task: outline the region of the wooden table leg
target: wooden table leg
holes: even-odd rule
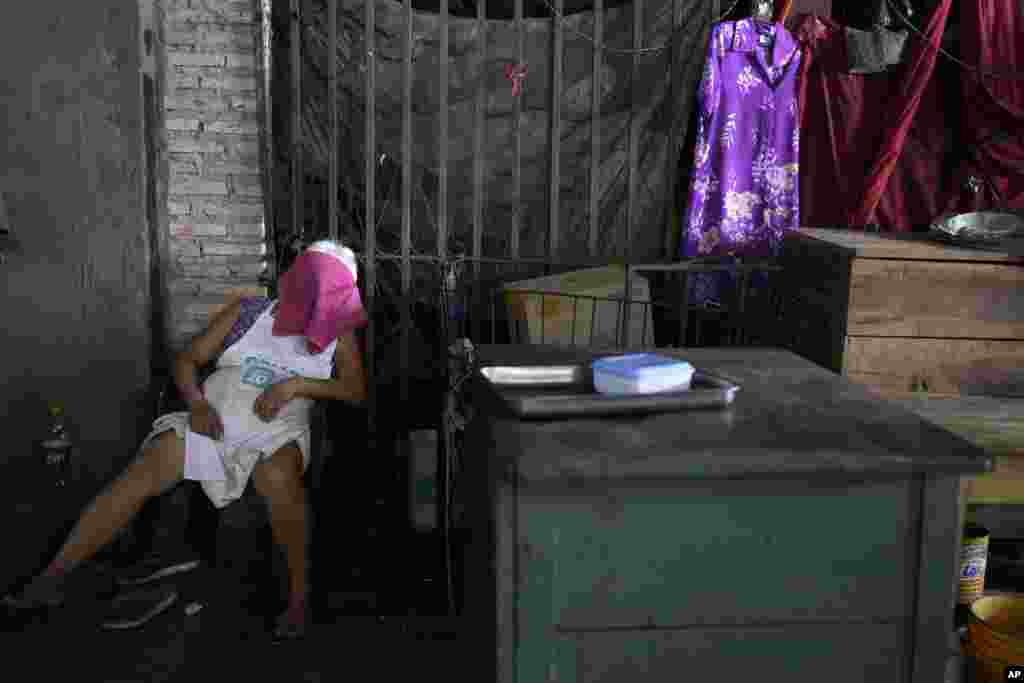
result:
[[[959,549],[963,523],[963,504],[960,499],[961,479],[956,477],[925,476],[921,480],[921,526],[916,603],[914,620],[913,657],[910,681],[914,683],[929,683],[943,680],[947,661],[955,607]]]

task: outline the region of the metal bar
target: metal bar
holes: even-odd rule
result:
[[[437,256],[443,260],[447,258],[448,228],[448,197],[449,117],[449,27],[448,22],[449,0],[440,0],[439,15],[440,45],[439,78],[439,123],[438,176],[438,213]]]
[[[787,329],[787,311],[786,306],[787,300],[779,281],[779,277],[769,279],[770,303],[770,309],[772,317],[770,330],[773,330],[768,337],[771,346],[786,346],[791,342],[786,338],[783,331]]]
[[[478,281],[472,279],[467,287],[467,310],[468,317],[466,326],[467,334],[471,341],[479,343],[481,330],[481,325],[478,312],[480,309],[482,301],[479,290]]]
[[[561,116],[564,38],[562,23],[564,14],[564,0],[555,0],[555,11],[552,20],[552,68],[550,118],[550,138],[549,195],[548,257],[553,257],[558,254],[560,243],[559,223],[560,213],[560,158]]]
[[[426,263],[442,263],[443,261],[436,256],[424,254],[410,254],[407,258],[400,253],[391,253],[382,251],[378,251],[376,258],[381,262],[410,260],[409,261],[415,263],[419,262]]]
[[[584,294],[567,294],[556,291],[536,289],[515,289],[516,294],[531,294],[547,296],[553,296],[577,300],[582,300],[598,302],[614,303],[619,306],[623,301],[621,297],[588,295]],[[642,304],[647,302],[634,301],[633,304]]]
[[[642,49],[643,35],[643,0],[633,0],[633,37],[632,46],[635,51],[632,57],[632,70],[630,88],[630,107],[628,145],[628,186],[625,253],[627,263],[624,287],[625,297],[627,301],[631,296],[631,275],[629,265],[633,255],[632,249],[637,199],[638,179],[639,130],[640,122],[636,114],[636,99],[639,76],[640,56],[639,50]],[[628,346],[630,332],[627,320],[622,318],[622,341],[624,346]]]
[[[626,324],[627,312],[631,307],[624,298],[617,302],[618,306],[618,313],[617,322],[620,333],[618,337],[618,344],[623,348],[628,348],[629,341],[628,338],[628,325]]]
[[[667,180],[664,255],[668,258],[672,258],[674,230],[674,210],[679,189],[676,168],[682,143],[682,131],[685,121],[676,108],[679,103],[679,88],[677,81],[680,73],[681,56],[684,52],[676,39],[670,39],[668,58],[669,88],[669,101],[675,115],[670,127],[668,144],[671,150],[666,156],[666,165],[665,176]],[[672,0],[672,18],[670,36],[675,37],[681,32],[682,16],[681,0]]]
[[[301,30],[300,21],[301,15],[300,0],[290,0],[290,52],[292,109],[291,124],[291,186],[292,232],[302,238],[304,226],[301,150],[300,144],[302,115],[301,102],[302,93],[301,82],[302,71],[301,64]]]
[[[364,177],[365,189],[365,290],[369,321],[366,332],[366,353],[369,376],[367,409],[368,431],[371,442],[375,441],[376,413],[375,318],[374,313],[377,257],[375,196],[376,192],[376,105],[375,18],[375,0],[367,0],[364,4],[365,17],[364,36],[366,55],[365,82],[365,169]]]
[[[272,16],[271,0],[261,0],[261,64],[263,72],[261,85],[263,98],[263,138],[262,143],[263,167],[264,215],[268,253],[269,272],[267,278],[272,288],[276,288],[277,273],[277,223],[275,219],[275,210],[276,206],[273,177],[274,154],[273,149],[273,112],[271,95],[272,91]]]
[[[360,244],[360,240],[355,233],[355,206],[358,193],[356,189],[358,180],[355,171],[354,164],[346,163],[346,167],[341,174],[342,182],[344,186],[344,205],[343,212],[345,223],[352,225],[353,229],[347,236],[352,240],[352,244],[346,245],[354,248],[360,246],[365,247],[365,243]],[[341,88],[344,103],[343,108],[347,116],[353,116],[356,110],[353,105],[356,97],[355,88]],[[347,120],[343,131],[344,139],[338,144],[348,150],[355,148],[355,126]],[[342,230],[339,226],[339,235]],[[353,58],[350,54],[349,59]],[[353,157],[352,162],[356,161]]]
[[[514,167],[513,172],[514,194],[514,205],[513,212],[514,224],[510,237],[510,255],[514,258],[518,257],[520,252],[520,236],[522,228],[522,145],[521,127],[522,109],[522,99],[526,94],[521,90],[519,96],[514,98],[514,129]],[[523,66],[525,59],[525,33],[523,0],[515,0],[514,6],[517,37],[517,62],[519,66]]]
[[[745,272],[737,273],[739,295],[737,305],[737,320],[735,342],[738,345],[745,343],[746,335],[745,331],[746,325],[746,300],[751,279],[749,275]]]
[[[682,347],[686,346],[686,336],[688,324],[689,307],[688,306],[688,296],[689,274],[687,271],[680,271],[681,281],[681,285],[679,297],[679,339],[678,346]]]
[[[413,43],[413,15],[412,0],[403,0],[404,24],[402,87],[402,126],[401,247],[401,273],[402,287],[400,316],[401,320],[400,339],[400,399],[403,404],[408,400],[409,382],[409,351],[411,320],[411,278],[412,264],[409,258],[411,254],[411,231],[412,217],[411,212],[412,190],[412,91],[413,69],[412,61]]]
[[[626,256],[628,261],[632,256],[632,240],[634,232],[634,223],[636,219],[636,210],[638,183],[638,162],[640,121],[636,114],[640,61],[640,54],[635,52],[632,57],[632,70],[630,88],[630,108],[628,146],[628,187],[626,233]],[[634,50],[642,50],[643,34],[643,0],[633,0],[633,37],[632,46]]]
[[[669,264],[645,264],[631,267],[634,271],[647,272],[688,272],[692,273],[707,272],[719,272],[724,268],[720,265],[688,261]],[[766,263],[757,263],[759,264],[737,265],[735,269],[739,272],[748,272],[754,270],[764,270],[770,272],[781,271],[781,265]]]
[[[540,316],[541,322],[541,345],[545,344],[545,329],[546,325],[545,310],[545,295],[541,294]]]
[[[329,179],[329,207],[328,211],[329,221],[328,234],[331,239],[338,239],[338,202],[339,178],[339,129],[337,99],[338,89],[337,23],[337,0],[327,0],[327,10],[329,14],[329,57],[328,99],[330,122]]]
[[[595,298],[592,302],[591,323],[589,346],[593,347],[595,330],[597,325],[597,320],[598,316],[597,309],[597,301]]]
[[[695,325],[694,323],[695,338],[694,342],[697,347],[701,346],[703,341],[702,330],[702,325],[704,314],[704,309],[698,306],[695,311]]]
[[[604,9],[603,0],[594,0],[593,17],[594,22],[591,109],[591,158],[590,177],[588,255],[595,256],[597,251],[600,211],[600,175],[599,171],[601,163],[601,98],[602,54],[604,34]]]
[[[487,78],[485,72],[487,61],[487,39],[486,0],[478,0],[477,5],[476,30],[477,34],[477,50],[479,62],[479,72],[477,76],[477,83],[475,107],[473,165],[473,214],[472,255],[479,258],[482,253],[482,238],[484,203],[484,147],[486,92]],[[478,262],[474,267],[474,277],[479,281],[480,273]]]
[[[448,507],[450,496],[450,473],[448,459],[448,451],[444,450],[436,456],[435,478],[436,483],[435,504],[437,519],[437,527],[440,531],[443,538],[447,539],[449,535],[448,524]],[[411,481],[415,482],[415,471],[414,458],[409,457],[409,470],[411,477]],[[445,570],[449,569],[448,546],[445,542],[444,553]],[[450,601],[451,593],[446,578],[445,583],[446,601]],[[451,574],[446,570],[446,577]],[[441,437],[440,432],[437,437]]]
[[[643,317],[642,320],[642,331],[640,343],[641,346],[646,346],[647,337],[646,339],[648,313],[651,309],[651,304],[647,302],[643,302],[641,312]]]
[[[627,302],[623,315],[618,322],[618,337],[622,340],[623,346],[630,346],[630,326],[627,318],[633,310],[633,304]],[[632,288],[633,282],[633,269],[628,262],[625,268],[622,269],[626,271],[626,282],[623,286],[623,301],[628,302],[633,300],[633,292]]]
[[[573,313],[571,333],[571,345],[575,348],[575,336],[577,320],[577,308],[579,301],[579,297],[573,297]]]
[[[489,296],[490,304],[491,336],[490,343],[494,344],[498,344],[496,333],[496,320],[497,300],[497,296]]]

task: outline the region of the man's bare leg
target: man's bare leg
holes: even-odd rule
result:
[[[63,545],[46,569],[27,586],[17,601],[24,604],[59,604],[63,599],[62,587],[66,575],[114,539],[149,499],[168,491],[183,480],[184,468],[184,442],[172,429],[155,439],[128,467],[125,471],[87,506]]]
[[[304,632],[308,603],[308,569],[309,511],[302,476],[302,455],[297,445],[293,442],[278,450],[268,461],[258,464],[254,470],[253,481],[256,489],[267,502],[273,536],[276,544],[284,550],[287,560],[289,579],[289,593],[288,608],[278,619],[278,628],[298,636]]]

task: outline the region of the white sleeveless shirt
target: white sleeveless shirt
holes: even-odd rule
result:
[[[319,354],[310,353],[304,336],[273,336],[272,331],[277,302],[275,300],[238,341],[223,352],[217,362],[217,369],[204,384],[204,394],[221,417],[224,424],[224,443],[230,448],[244,445],[249,449],[257,448],[261,435],[272,436],[283,428],[308,427],[313,401],[307,398],[297,397],[284,406],[274,420],[266,423],[254,413],[253,406],[256,399],[270,386],[293,376],[299,376],[314,379],[331,379],[336,340]]]

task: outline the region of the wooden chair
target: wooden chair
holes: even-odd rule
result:
[[[188,522],[186,530],[190,544],[201,552],[204,561],[211,567],[217,564],[217,538],[227,515],[231,517],[230,526],[239,526],[254,519],[259,519],[265,514],[260,509],[262,505],[250,484],[240,499],[219,510],[208,499],[197,482],[185,482],[190,488],[188,506]],[[319,401],[314,404],[312,418],[310,463],[305,476],[310,498],[310,509],[315,510],[323,472],[324,462],[331,449],[327,415],[328,409],[327,402]],[[186,411],[187,407],[177,391],[173,378],[166,378],[158,397],[155,413],[158,417],[171,412]],[[202,384],[217,368],[214,362],[199,369],[197,380]]]
[[[142,527],[141,542],[142,550],[148,549],[160,532],[159,527],[164,524],[172,524],[183,514],[188,518],[184,528],[185,542],[198,552],[206,567],[226,568],[231,558],[248,565],[252,557],[232,558],[217,551],[232,532],[240,528],[269,527],[269,518],[264,504],[250,483],[242,497],[222,509],[215,508],[197,482],[186,481],[181,491],[153,501],[147,506],[138,525]],[[329,413],[338,421],[338,415],[332,401],[317,401],[313,406],[310,463],[305,476],[310,503],[311,533],[315,539],[324,464],[333,447]],[[155,416],[187,410],[171,376],[156,380],[160,387],[153,407]],[[281,553],[260,551],[261,556],[271,558],[269,574],[281,582],[283,589],[287,574]],[[216,369],[216,360],[198,369],[197,379],[201,385]],[[138,547],[128,554],[137,558],[141,551]],[[359,417],[347,421],[342,415],[341,422],[359,423]],[[164,516],[165,511],[174,514],[173,520]],[[338,410],[354,410],[337,405]],[[314,591],[318,582],[313,581]],[[270,533],[265,538],[270,542]]]

